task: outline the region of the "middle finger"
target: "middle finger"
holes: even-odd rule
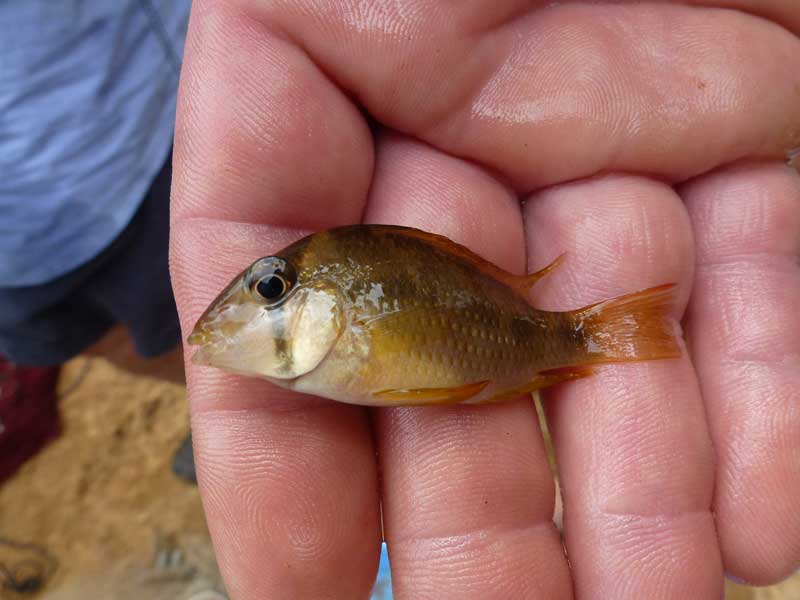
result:
[[[396,597],[418,599],[555,598],[569,600],[572,585],[558,532],[553,524],[554,486],[530,397],[502,405],[382,409],[374,412],[380,463],[383,471],[384,517]],[[369,222],[400,223],[444,234],[473,248],[491,261],[510,270],[522,271],[524,260],[521,212],[516,197],[485,172],[466,162],[439,153],[419,142],[393,137],[379,142],[375,177],[366,218]]]

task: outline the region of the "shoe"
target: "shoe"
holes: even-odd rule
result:
[[[179,477],[190,483],[195,484],[197,483],[191,435],[191,432],[184,440],[176,452],[173,459],[172,466],[173,472]]]

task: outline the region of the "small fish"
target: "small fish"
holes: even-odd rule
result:
[[[558,265],[559,259],[538,272],[524,276],[512,275],[445,237],[410,228],[381,225],[353,225],[315,233],[266,258],[259,259],[231,282],[200,318],[188,342],[199,347],[192,361],[242,374],[266,378],[283,387],[353,404],[384,406],[501,402],[557,383],[591,375],[591,364],[676,358],[681,354],[669,313],[674,301],[674,285],[663,285],[567,312],[548,312],[536,309],[526,301],[530,288]]]

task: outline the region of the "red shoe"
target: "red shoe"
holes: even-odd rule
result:
[[[60,367],[37,368],[15,365],[0,357],[0,482],[12,475],[24,462],[60,433],[60,428],[56,392],[56,383]]]

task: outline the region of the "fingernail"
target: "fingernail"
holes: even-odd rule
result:
[[[741,585],[747,585],[747,582],[743,579],[726,572],[725,575],[726,579],[727,579],[736,584]]]

